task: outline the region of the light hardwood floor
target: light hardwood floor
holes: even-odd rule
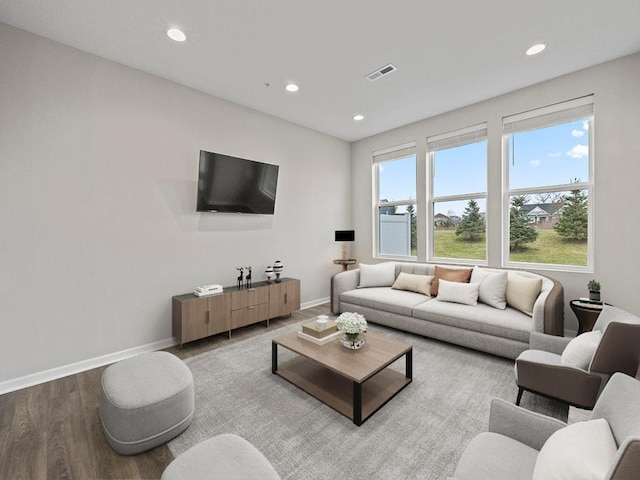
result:
[[[159,479],[166,466],[171,462],[173,456],[166,445],[135,456],[121,456],[111,449],[103,433],[99,415],[101,374],[106,366],[0,396],[0,479],[32,479],[36,480],[89,479]],[[183,359],[251,337],[266,331],[263,323],[234,330],[230,341],[225,333],[187,344],[182,348],[178,346],[166,349]],[[294,313],[291,317],[272,320],[269,329],[274,331],[278,328],[329,313],[329,303]]]

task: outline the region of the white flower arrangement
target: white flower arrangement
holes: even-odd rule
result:
[[[356,337],[367,330],[367,323],[365,317],[359,313],[351,312],[344,312],[336,320],[336,324],[339,330],[343,332],[352,339]]]

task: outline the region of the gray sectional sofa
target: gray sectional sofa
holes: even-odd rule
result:
[[[520,276],[542,280],[542,286],[529,315],[508,305],[503,310],[481,302],[471,305],[439,300],[435,297],[412,291],[398,290],[387,286],[361,287],[360,268],[335,274],[331,282],[331,307],[334,314],[350,311],[361,313],[371,322],[464,346],[512,359],[529,348],[529,334],[533,331],[562,336],[564,332],[564,294],[562,285],[554,279],[531,272],[517,271]],[[434,275],[436,264],[427,263],[394,262],[396,279],[402,272],[414,275]],[[483,268],[487,272],[502,272],[506,270]],[[441,265],[448,269],[463,268],[458,266]]]

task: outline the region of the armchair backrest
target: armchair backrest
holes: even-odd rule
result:
[[[637,379],[621,373],[615,373],[604,388],[592,411],[592,419],[604,418],[608,421],[617,444],[619,447],[627,437],[640,436],[640,383]]]
[[[603,332],[603,336],[591,362],[590,371],[608,375],[618,372],[624,373],[631,376],[635,376],[640,365],[640,318],[616,307],[605,305],[594,326],[594,330],[599,330]]]

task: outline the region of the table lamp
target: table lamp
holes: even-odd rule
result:
[[[335,241],[338,242],[338,241],[342,242],[342,259],[347,261],[347,242],[353,242],[355,238],[355,234],[354,230],[340,230],[335,232]]]

